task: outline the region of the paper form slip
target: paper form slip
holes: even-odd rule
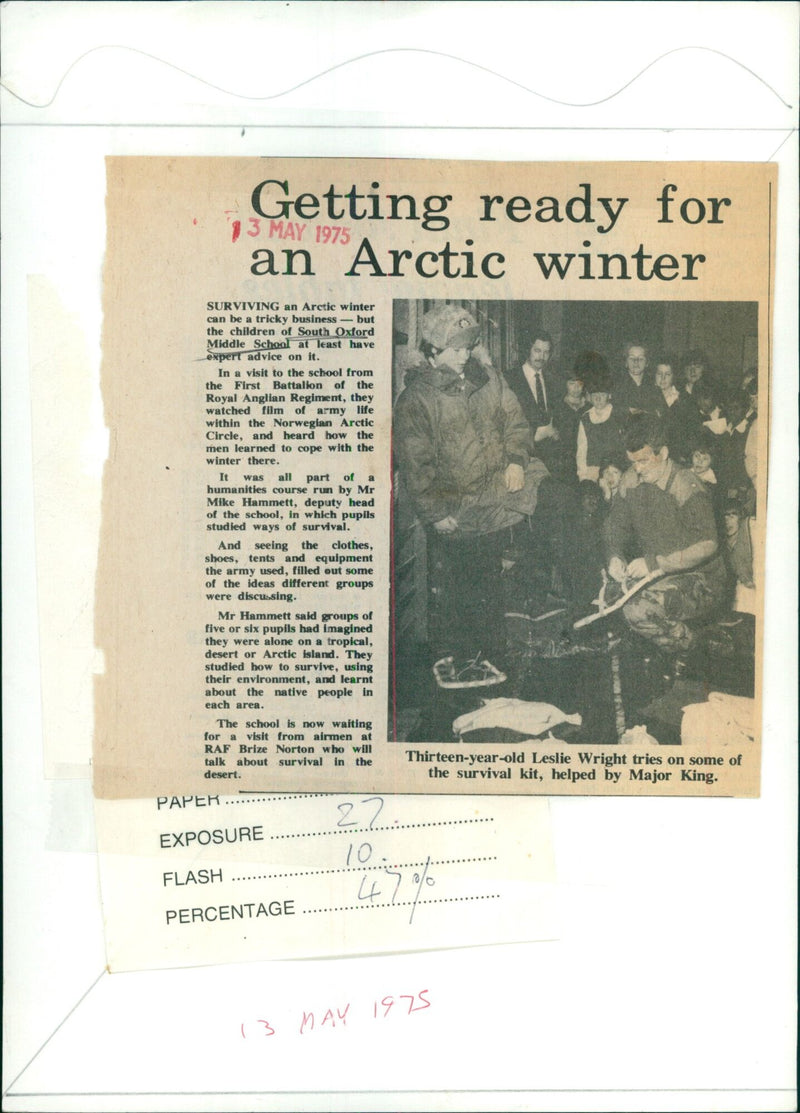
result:
[[[352,795],[252,794],[177,796],[143,800],[95,801],[108,966],[115,971],[246,961],[404,951],[554,938],[553,875],[548,802],[519,798]]]

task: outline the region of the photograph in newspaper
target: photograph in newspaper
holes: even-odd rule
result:
[[[763,552],[766,507],[775,168],[724,163],[483,163],[387,160],[112,157],[107,160],[107,249],[104,276],[103,396],[112,445],[105,475],[95,634],[105,667],[96,684],[94,779],[101,798],[287,792],[750,795],[759,794]]]
[[[757,521],[758,306],[750,302],[468,302],[396,301],[393,345],[394,451],[391,738],[396,741],[518,742],[556,730],[565,742],[610,744],[631,742],[637,728],[664,746],[707,737],[709,702],[751,737],[755,673],[755,588],[752,544]]]

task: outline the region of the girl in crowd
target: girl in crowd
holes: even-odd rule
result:
[[[726,423],[724,419],[718,391],[709,384],[700,382],[691,397],[699,413],[701,423],[713,434],[718,434],[726,429]]]
[[[619,461],[620,466],[627,466],[623,441],[623,417],[615,412],[611,399],[611,380],[606,361],[598,354],[592,352],[591,369],[586,376],[586,387],[592,407],[581,417],[578,429],[576,456],[576,467],[579,480],[599,481],[601,462],[607,459]]]
[[[683,362],[684,393],[694,398],[697,390],[702,383],[706,388],[709,384],[709,377],[705,355],[699,350],[695,349],[689,352]]]
[[[661,357],[656,366],[655,381],[662,394],[661,415],[664,421],[671,459],[684,466],[688,461],[690,452],[689,443],[699,429],[701,422],[698,409],[689,396],[678,389],[675,383],[674,364],[670,357]]]
[[[754,488],[745,463],[745,454],[750,426],[747,417],[750,403],[747,395],[742,390],[731,392],[724,405],[723,415],[726,421],[725,431],[720,435],[719,442],[721,450],[718,463],[721,481],[727,498],[739,498],[748,513],[752,513],[755,505],[755,495]]]
[[[566,394],[555,402],[553,408],[553,424],[560,438],[562,470],[558,473],[557,477],[574,484],[577,480],[576,467],[576,458],[578,431],[580,420],[588,405],[584,389],[583,377],[584,371],[576,364],[575,368],[570,372],[566,381]]]
[[[722,526],[722,507],[724,500],[724,493],[721,485],[718,480],[715,468],[715,459],[718,453],[717,442],[721,439],[702,427],[694,434],[689,443],[690,461],[692,471],[703,484],[711,497],[715,518],[720,531]]]

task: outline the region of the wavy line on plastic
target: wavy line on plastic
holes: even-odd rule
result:
[[[426,48],[400,47],[370,51],[335,64],[279,92],[257,96],[238,93],[218,85],[151,53],[123,44],[106,44],[90,48],[72,62],[61,77],[51,98],[40,105],[28,100],[0,81],[0,86],[19,101],[32,108],[43,109],[50,107],[55,101],[64,83],[75,68],[93,53],[110,50],[124,50],[162,64],[189,78],[225,95],[248,101],[270,101],[286,96],[309,84],[348,66],[372,58],[392,54],[410,53],[431,56],[461,63],[498,79],[527,93],[554,104],[572,108],[587,108],[601,105],[619,96],[652,68],[671,55],[688,51],[700,51],[723,58],[748,74],[761,84],[787,108],[792,108],[768,82],[748,66],[724,52],[711,47],[691,45],[673,48],[656,57],[615,91],[596,100],[583,102],[572,102],[548,96],[486,66],[458,56]]]

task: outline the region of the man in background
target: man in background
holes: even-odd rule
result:
[[[563,383],[554,376],[550,367],[554,348],[551,335],[543,329],[536,329],[531,332],[527,358],[522,365],[511,368],[505,374],[506,380],[517,398],[533,436],[532,453],[545,463],[551,475],[564,479],[564,447],[561,442],[561,434],[554,420],[554,412],[564,394]]]
[[[553,354],[553,343],[550,334],[544,330],[540,329],[532,331],[527,357],[522,365],[511,369],[506,374],[506,380],[516,396],[533,436],[537,448],[559,438],[552,422],[552,408],[559,395],[559,390],[548,368]]]

